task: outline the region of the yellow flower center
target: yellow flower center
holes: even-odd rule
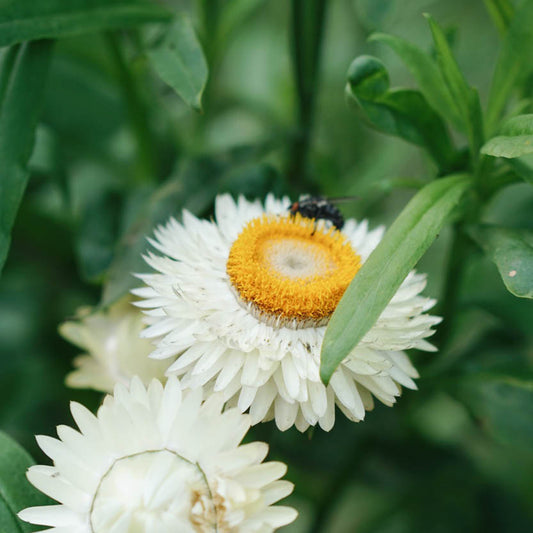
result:
[[[342,233],[334,228],[325,229],[314,220],[303,217],[298,213],[294,216],[284,216],[264,215],[249,222],[232,245],[227,263],[227,274],[241,301],[248,305],[257,317],[270,324],[299,328],[325,324],[335,309],[344,292],[361,265],[360,258]]]

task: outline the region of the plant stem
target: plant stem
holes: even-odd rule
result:
[[[135,178],[138,183],[149,183],[154,181],[157,176],[156,163],[153,140],[151,136],[145,106],[138,89],[136,81],[129,68],[122,50],[118,36],[114,33],[109,32],[106,35],[112,58],[115,64],[118,80],[126,102],[126,106],[129,119],[136,140],[137,148],[137,163],[135,171]]]
[[[291,185],[294,190],[300,190],[308,175],[308,160],[314,116],[314,112],[317,90],[321,51],[326,13],[326,0],[292,0],[291,23],[291,40],[292,58],[297,95],[297,126],[290,152],[287,173]]]

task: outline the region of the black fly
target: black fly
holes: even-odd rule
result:
[[[344,219],[339,209],[333,204],[339,202],[353,200],[354,197],[333,198],[329,199],[322,196],[304,196],[292,204],[289,210],[293,216],[297,213],[306,218],[318,220],[328,220],[336,229],[341,230],[344,225]]]

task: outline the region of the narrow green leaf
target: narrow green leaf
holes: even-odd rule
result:
[[[384,65],[377,59],[370,56],[360,56],[353,61],[348,71],[348,82],[346,90],[350,103],[355,104],[354,108],[368,125],[387,134],[398,136],[409,142],[424,147],[437,163],[441,171],[446,171],[453,166],[456,155],[445,125],[440,117],[428,104],[424,97],[420,92],[408,89],[389,89],[389,77]]]
[[[482,147],[481,152],[488,155],[496,157],[514,158],[531,153],[533,153],[533,114],[525,114],[511,118],[502,126],[501,135],[495,137],[491,139]]]
[[[0,166],[2,174],[0,181],[0,273],[6,259],[10,243],[10,236],[15,217],[26,186],[29,173],[26,167],[31,154],[34,140],[34,132],[40,113],[43,100],[45,83],[53,45],[49,42],[35,42],[21,45],[14,51],[6,51],[0,77],[3,81],[0,88]]]
[[[147,48],[146,52],[151,64],[162,80],[175,90],[186,103],[197,110],[201,110],[201,100],[208,76],[208,67],[200,44],[190,22],[184,17],[176,17],[173,23],[166,27],[165,33],[157,43]]]
[[[426,15],[431,29],[437,53],[437,59],[442,75],[455,104],[456,108],[456,112],[463,120],[464,126],[469,142],[470,149],[473,162],[477,161],[479,150],[483,142],[484,137],[482,112],[478,94],[476,90],[468,85],[452,53],[445,35],[440,27],[431,16]]]
[[[462,129],[464,124],[451,95],[444,81],[444,79],[434,59],[429,55],[410,42],[395,36],[383,33],[375,33],[370,36],[369,40],[381,42],[389,46],[403,61],[414,77],[422,93],[429,104],[433,109],[439,113],[441,117],[452,122],[457,129]]]
[[[514,15],[514,8],[510,0],[485,0],[486,7],[496,27],[501,35],[504,36]]]
[[[533,379],[519,379],[514,377],[483,374],[466,380],[460,386],[460,393],[476,415],[480,418],[483,427],[491,433],[497,439],[502,442],[529,450],[533,449],[533,418],[531,414],[533,410]]]
[[[35,40],[45,38],[55,38],[99,31],[106,29],[127,27],[140,24],[168,20],[171,16],[170,12],[157,3],[142,0],[0,0],[0,46],[5,46],[29,40]]]
[[[34,531],[34,527],[18,519],[17,513],[26,507],[49,504],[48,498],[34,488],[27,480],[25,474],[28,468],[34,463],[29,454],[5,433],[0,432],[0,531],[7,533],[22,533]]]
[[[485,225],[471,227],[470,233],[496,265],[507,289],[516,296],[524,298],[533,298],[533,231],[524,229],[516,229]]]
[[[374,324],[409,272],[415,265],[432,243],[459,203],[471,184],[471,178],[466,175],[455,175],[437,180],[427,185],[415,195],[389,229],[380,243],[361,268],[346,291],[330,321],[323,342],[321,358],[321,379],[327,383],[340,362],[348,355]]]
[[[518,87],[533,70],[533,65],[530,59],[530,54],[524,51],[533,49],[533,2],[525,0],[515,9],[515,14],[509,26],[499,54],[490,91],[486,118],[487,130],[490,134],[495,130],[512,91]]]

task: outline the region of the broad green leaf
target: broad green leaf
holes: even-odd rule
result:
[[[23,44],[16,49],[4,51],[3,63],[0,67],[0,77],[2,81],[0,87],[0,199],[0,273],[6,259],[10,243],[11,229],[29,177],[29,173],[26,167],[31,154],[34,141],[34,133],[41,110],[47,73],[53,45],[48,41]]]
[[[164,21],[170,18],[170,12],[157,3],[144,0],[0,0],[0,46],[5,46],[29,40],[35,40],[45,38],[55,38],[99,31],[106,29],[119,28],[152,22]]]
[[[508,120],[503,126],[501,130],[501,135],[495,137],[491,139],[482,147],[481,152],[488,155],[496,157],[514,158],[522,156],[533,152],[533,114],[526,114],[514,117]]]
[[[446,85],[455,104],[456,109],[455,113],[461,117],[463,121],[465,131],[468,138],[472,160],[477,161],[479,150],[483,142],[484,133],[482,113],[478,94],[476,90],[468,85],[452,53],[445,35],[439,25],[428,15],[426,15],[432,32],[437,54],[437,61]]]
[[[5,433],[0,432],[0,532],[5,533],[22,533],[34,531],[35,527],[18,519],[17,513],[27,507],[50,504],[48,498],[34,488],[27,480],[25,474],[28,468],[34,463],[29,454]]]
[[[508,444],[525,448],[529,450],[533,449],[533,401],[533,379],[524,379],[507,376],[498,376],[482,374],[474,378],[467,379],[461,386],[460,392],[465,398],[466,402],[480,419],[483,426],[499,440]]]
[[[416,144],[425,148],[443,171],[452,167],[456,156],[445,125],[437,113],[430,107],[422,94],[418,91],[407,89],[389,89],[389,76],[384,66],[378,59],[368,56],[360,56],[353,61],[348,72],[348,83],[346,89],[349,100],[364,121],[374,128],[388,134],[398,136],[409,142]]]
[[[501,36],[504,36],[514,16],[514,8],[510,0],[484,0],[487,9]]]
[[[455,175],[437,180],[427,185],[414,196],[386,233],[382,240],[363,265],[346,291],[331,319],[327,328],[322,348],[321,361],[321,379],[327,383],[340,362],[348,355],[370,329],[408,274],[432,243],[471,185],[471,178],[466,175]]]
[[[516,296],[526,298],[533,298],[533,231],[522,229],[514,229],[485,225],[473,226],[470,231],[472,236],[481,246],[496,265],[507,289]]]
[[[369,40],[381,42],[389,46],[403,61],[414,77],[423,95],[431,107],[441,115],[445,120],[449,120],[458,129],[462,129],[464,124],[451,95],[444,81],[444,79],[434,59],[429,55],[410,42],[392,35],[381,33],[376,33],[370,36]]]
[[[498,136],[491,139],[482,147],[481,152],[487,155],[496,157],[513,158],[519,157],[533,152],[533,135],[520,135],[512,137],[502,136]]]
[[[208,67],[202,49],[191,24],[185,17],[177,17],[172,24],[166,27],[164,35],[154,44],[148,47],[146,52],[151,64],[162,80],[175,90],[186,103],[197,110],[201,110],[201,101],[208,75]]]
[[[533,65],[527,51],[533,49],[533,1],[523,0],[515,10],[515,14],[509,26],[498,57],[491,86],[486,118],[487,130],[490,134],[495,130],[512,91],[518,87],[533,70]]]

